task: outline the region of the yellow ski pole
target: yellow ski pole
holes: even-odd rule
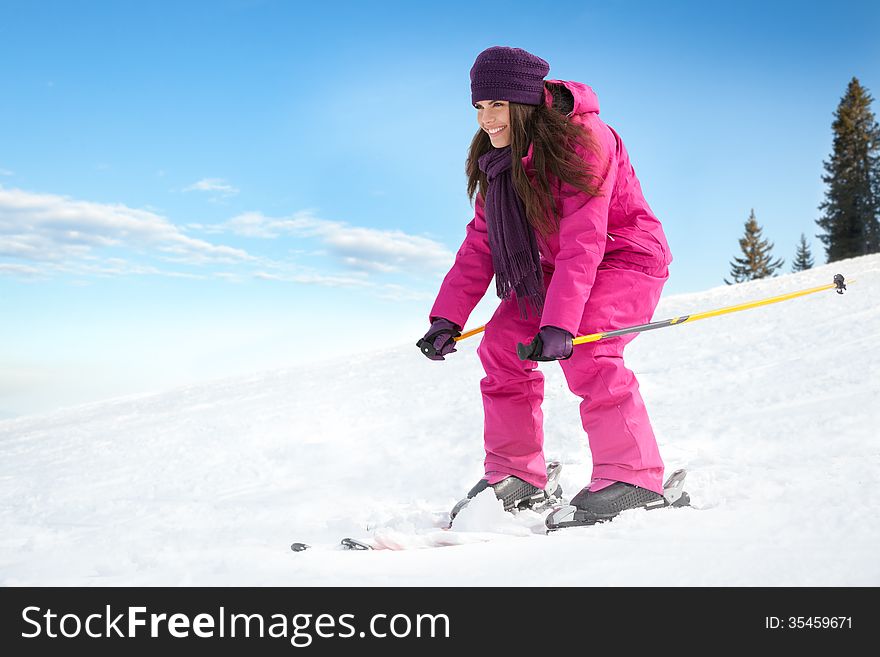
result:
[[[573,339],[573,345],[583,344],[617,336],[673,326],[708,318],[784,301],[826,290],[835,289],[838,294],[843,294],[846,289],[846,284],[843,275],[836,273],[832,283],[768,298],[689,315],[685,315],[650,323],[580,336]],[[465,332],[454,340],[459,341],[485,331],[485,325]],[[524,345],[520,343],[516,348],[522,360],[526,360],[530,350],[530,345]]]
[[[464,333],[458,337],[454,338],[455,341],[459,341],[470,337],[479,334],[485,330],[485,326],[480,326],[480,327],[468,331]]]
[[[776,296],[761,300],[744,303],[704,312],[676,317],[666,320],[615,330],[591,334],[578,337],[573,340],[573,345],[587,343],[631,333],[639,332],[676,325],[745,310],[788,300],[825,290],[834,289],[841,295],[846,288],[844,277],[840,274],[836,274],[833,283]]]

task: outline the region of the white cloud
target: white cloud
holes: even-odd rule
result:
[[[356,270],[367,271],[373,271],[381,273],[391,273],[397,270],[397,268],[384,262],[366,260],[362,258],[352,257],[343,257],[342,261],[349,267]]]
[[[423,301],[431,301],[434,297],[434,291],[428,292],[411,288],[413,287],[397,284],[377,284],[366,278],[355,278],[348,276],[338,276],[313,273],[305,273],[293,274],[259,271],[254,274],[254,277],[262,280],[301,284],[306,285],[319,285],[329,287],[357,288],[368,289],[372,295],[381,299],[400,302]]]
[[[297,283],[309,285],[319,285],[331,287],[374,287],[374,284],[364,279],[341,276],[327,275],[310,273],[308,274],[295,274],[273,273],[261,271],[255,273],[254,277],[259,279],[266,280]]]
[[[257,212],[244,213],[235,217],[215,228],[216,231],[229,231],[242,236],[271,239],[284,235],[316,238],[332,256],[348,267],[360,271],[389,273],[403,270],[416,271],[447,269],[452,263],[455,255],[441,243],[426,237],[411,235],[398,230],[383,230],[352,226],[342,222],[319,219],[309,211],[304,211],[287,218],[272,218]]]
[[[238,189],[227,183],[224,179],[214,178],[204,178],[183,189],[184,192],[195,191],[214,192],[218,192],[226,196],[233,195],[239,193]]]
[[[42,269],[27,265],[3,263],[0,263],[0,275],[7,274],[27,278],[36,278],[43,277],[45,273]]]
[[[85,285],[94,277],[135,276],[168,276],[241,282],[254,279],[308,285],[367,290],[376,297],[406,300],[426,298],[417,287],[388,279],[388,275],[402,274],[417,279],[448,267],[455,256],[441,242],[395,230],[380,230],[320,219],[310,209],[277,219],[258,212],[243,213],[217,225],[196,224],[176,225],[155,209],[133,208],[125,205],[86,201],[56,194],[38,193],[0,186],[0,275],[35,280],[60,276],[80,277]],[[247,250],[223,244],[219,234],[243,236],[260,242]],[[275,244],[262,255],[257,248],[263,240],[288,238],[279,260],[267,253],[279,251]],[[314,266],[303,267],[304,257]]]
[[[281,219],[270,218],[258,212],[249,212],[238,215],[213,229],[214,232],[232,232],[238,235],[258,238],[273,239],[285,234],[304,236],[312,236],[319,233],[325,223],[314,217],[310,211],[301,211],[289,218]]]
[[[409,268],[417,270],[449,268],[455,255],[442,244],[428,238],[406,234],[401,231],[383,231],[374,229],[344,226],[325,231],[322,237],[326,246],[354,266],[390,270]]]
[[[193,238],[185,234],[175,225],[159,214],[118,204],[109,204],[78,200],[59,195],[34,193],[18,189],[0,188],[0,256],[35,263],[53,264],[56,270],[93,258],[102,250],[116,248],[157,255],[167,260],[193,265],[252,262],[257,260],[246,251]]]

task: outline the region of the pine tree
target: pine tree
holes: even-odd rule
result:
[[[758,225],[753,208],[745,225],[745,236],[738,241],[744,257],[734,259],[730,264],[733,283],[738,283],[772,276],[774,271],[782,266],[783,260],[772,260],[771,252],[773,245],[762,238],[762,228]],[[730,281],[724,279],[725,284],[731,285]]]
[[[823,163],[826,173],[822,179],[828,186],[819,209],[824,211],[822,217],[816,222],[825,233],[816,236],[825,244],[827,262],[880,251],[880,156],[880,128],[870,107],[873,98],[854,76],[835,113],[833,148],[830,160]]]
[[[810,269],[814,266],[814,263],[810,248],[803,233],[802,234],[797,248],[795,260],[792,265],[792,272],[798,272]]]

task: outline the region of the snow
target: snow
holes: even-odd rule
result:
[[[461,513],[451,531],[442,529],[447,511],[482,475],[482,412],[476,337],[463,342],[445,363],[428,362],[411,343],[357,357],[66,409],[0,422],[0,583],[4,585],[127,585],[442,586],[552,585],[875,586],[880,584],[880,525],[874,493],[880,489],[880,350],[880,256],[872,255],[760,281],[663,298],[654,319],[704,311],[828,283],[838,271],[854,282],[844,296],[827,291],[781,303],[641,334],[627,350],[627,363],[639,378],[668,470],[687,467],[692,508],[626,512],[609,524],[543,534],[538,513],[505,514],[491,495],[481,494]],[[571,496],[590,479],[590,455],[578,414],[578,400],[569,392],[557,363],[544,363],[546,455],[563,461],[562,487]],[[346,535],[405,550],[345,551],[334,546]],[[296,540],[314,548],[297,554],[288,548]]]

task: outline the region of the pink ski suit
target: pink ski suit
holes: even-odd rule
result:
[[[579,148],[580,155],[590,164],[601,182],[601,195],[593,197],[565,184],[556,183],[561,228],[546,239],[537,234],[547,294],[541,318],[521,319],[515,296],[501,303],[486,327],[478,352],[486,374],[480,384],[484,407],[485,470],[490,484],[512,474],[539,487],[546,485],[542,409],[544,377],[535,361],[519,361],[515,345],[529,342],[543,325],[561,327],[576,336],[650,322],[673,260],[661,226],[645,200],[624,144],[616,132],[599,118],[598,98],[590,87],[579,82],[549,80],[565,86],[572,93],[575,105],[569,117],[589,130],[600,146],[600,156]],[[559,361],[571,392],[581,398],[580,413],[592,453],[593,479],[624,481],[662,494],[663,464],[635,375],[623,365],[623,349],[637,334],[632,334],[575,346],[570,359]],[[477,195],[474,219],[467,225],[466,236],[430,310],[430,317],[443,317],[463,327],[494,276],[481,195]],[[531,146],[522,164],[531,176]],[[552,97],[545,87],[545,104],[552,105]]]

